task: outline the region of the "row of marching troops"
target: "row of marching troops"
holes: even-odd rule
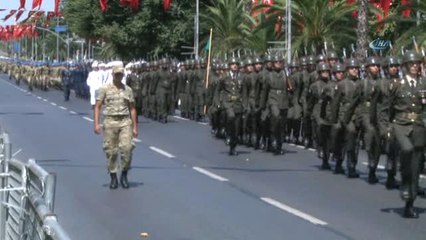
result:
[[[283,142],[290,142],[316,148],[322,162],[321,169],[327,170],[331,168],[329,161],[333,159],[336,163],[333,170],[334,174],[346,174],[348,178],[358,178],[357,166],[359,148],[362,141],[367,153],[369,170],[368,181],[372,185],[378,182],[376,172],[380,156],[385,154],[387,175],[386,185],[388,189],[400,188],[401,196],[405,202],[404,217],[412,218],[417,217],[413,204],[417,195],[423,191],[419,186],[419,175],[424,166],[424,149],[426,142],[426,133],[424,120],[426,116],[426,80],[422,71],[423,57],[412,51],[408,51],[400,58],[391,55],[385,58],[369,57],[360,63],[356,58],[345,59],[341,63],[335,52],[330,52],[325,56],[306,56],[286,65],[283,56],[268,54],[262,58],[258,56],[249,56],[242,60],[233,56],[226,62],[212,61],[211,71],[206,72],[206,62],[201,59],[178,63],[163,59],[157,62],[145,63],[134,65],[126,80],[133,90],[139,106],[140,113],[166,123],[168,115],[174,112],[178,101],[182,117],[202,121],[208,113],[214,136],[225,138],[230,147],[229,155],[237,155],[236,146],[240,143],[280,155],[285,153]],[[398,167],[401,173],[400,187],[395,179]],[[342,165],[346,159],[346,170]]]
[[[89,92],[86,81],[89,70],[86,64],[81,64],[65,62],[61,63],[54,63],[31,61],[23,61],[11,59],[1,59],[0,64],[0,70],[4,73],[8,75],[10,80],[14,80],[17,85],[20,85],[22,82],[28,85],[28,90],[31,91],[35,88],[45,91],[51,88],[64,90],[64,92],[68,92],[72,89],[75,91],[77,97],[86,98],[89,96]],[[65,95],[65,100],[69,99],[69,92],[68,97]]]

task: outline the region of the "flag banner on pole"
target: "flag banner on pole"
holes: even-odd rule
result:
[[[18,11],[16,10],[11,10],[8,15],[7,15],[1,20],[6,21],[11,17]]]
[[[39,8],[40,8],[42,4],[42,0],[33,0],[32,5],[32,9]]]
[[[22,22],[22,23],[26,23],[37,11],[29,11],[27,18],[25,18]]]
[[[25,7],[26,0],[20,0],[20,5],[19,9],[24,9]]]
[[[17,22],[24,12],[24,10],[19,10],[17,14],[16,13],[15,22]]]

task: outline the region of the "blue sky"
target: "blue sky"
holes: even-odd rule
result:
[[[20,4],[20,0],[0,0],[0,9],[7,9],[7,10],[0,12],[0,25],[11,25],[15,24],[15,15],[11,17],[8,21],[4,22],[2,19],[11,11],[9,10],[16,10],[19,8]],[[42,3],[40,10],[49,11],[53,11],[54,9],[54,0],[43,0]],[[28,13],[31,9],[33,0],[26,0],[25,9],[26,10],[23,14],[18,21],[18,22],[23,20],[24,19],[28,16]]]

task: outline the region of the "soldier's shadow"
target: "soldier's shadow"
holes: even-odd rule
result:
[[[133,188],[137,188],[144,185],[144,183],[142,182],[134,182],[130,181],[128,182],[129,186],[129,189]],[[109,183],[106,183],[102,185],[102,187],[107,188],[109,188]],[[117,188],[122,188],[120,184],[119,183],[119,187]]]
[[[404,207],[399,207],[397,208],[385,208],[381,209],[381,212],[393,214],[397,214],[398,215],[401,217],[403,217],[404,209]],[[416,207],[415,206],[415,210],[419,216],[425,213],[426,213],[426,208]]]

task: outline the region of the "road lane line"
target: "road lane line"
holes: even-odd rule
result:
[[[175,158],[175,156],[161,149],[157,148],[153,146],[150,146],[149,148],[154,151],[160,154],[169,158]]]
[[[68,109],[62,106],[59,106],[59,108],[63,110],[67,110]]]
[[[93,122],[94,120],[88,117],[85,116],[83,117],[82,118],[88,121]]]
[[[57,104],[53,102],[49,103],[53,106],[57,106]]]
[[[19,154],[22,150],[23,149],[21,149],[17,150],[14,154],[13,152],[12,157],[14,157]]]
[[[320,225],[324,226],[328,224],[328,223],[323,221],[308,214],[300,211],[284,204],[275,200],[270,198],[262,197],[261,200],[271,205],[287,212],[303,219],[312,223],[316,225]]]
[[[297,148],[304,149],[305,147],[304,146],[296,145]]]
[[[198,167],[193,167],[194,170],[207,176],[216,180],[223,182],[229,181],[229,180],[225,178],[211,172],[202,168]]]
[[[189,121],[189,119],[178,116],[173,116],[174,118],[186,121]]]
[[[73,111],[69,111],[70,114],[75,114],[77,113]]]
[[[44,103],[45,102],[49,101],[47,99],[43,99]]]
[[[310,148],[307,150],[315,152],[317,150],[313,148]]]
[[[198,122],[198,124],[205,125],[205,126],[209,124],[210,123],[204,122]]]
[[[42,97],[38,96],[36,97],[41,100],[42,100]]]
[[[143,142],[141,140],[137,138],[133,138],[133,141],[138,143]]]

